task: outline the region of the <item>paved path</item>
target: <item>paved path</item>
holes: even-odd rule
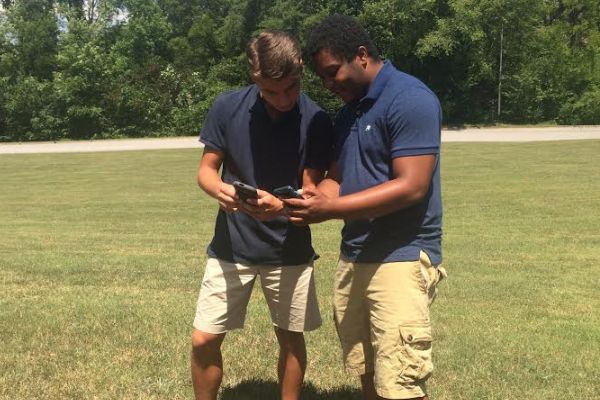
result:
[[[123,139],[86,141],[39,142],[28,143],[0,143],[0,154],[53,153],[82,152],[118,151],[139,150],[168,149],[201,148],[198,138],[194,137]],[[473,128],[457,130],[443,130],[442,135],[442,142],[520,142],[566,140],[600,139],[600,126],[594,126],[574,127],[566,126],[564,127],[529,128]]]

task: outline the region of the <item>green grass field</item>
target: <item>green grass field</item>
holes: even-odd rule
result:
[[[0,399],[191,399],[192,393],[189,371],[189,337],[205,256],[205,247],[212,234],[216,205],[196,187],[195,172],[199,156],[198,150],[82,154],[0,155]],[[478,144],[452,143],[444,145],[442,164],[445,223],[444,250],[448,277],[433,308],[435,376],[430,380],[432,400],[486,399],[600,399],[600,140],[520,144]],[[304,399],[359,399],[357,381],[344,375],[331,319],[331,288],[341,225],[336,220],[313,227],[314,245],[322,257],[317,263],[317,283],[325,326],[307,335],[309,362]],[[261,292],[255,291],[244,330],[230,333],[224,346],[226,367],[222,399],[276,399],[276,343]]]

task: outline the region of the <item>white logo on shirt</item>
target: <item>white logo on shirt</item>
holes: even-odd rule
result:
[[[365,132],[369,132],[371,129],[371,125],[367,125],[365,129]]]

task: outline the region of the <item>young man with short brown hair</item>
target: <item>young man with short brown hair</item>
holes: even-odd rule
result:
[[[283,202],[271,194],[274,189],[283,186],[308,189],[317,185],[323,177],[329,162],[332,139],[331,122],[326,113],[300,91],[301,77],[303,67],[299,45],[294,38],[284,32],[263,32],[249,42],[247,53],[253,85],[226,93],[217,98],[209,112],[202,128],[200,140],[206,146],[198,170],[198,183],[203,190],[218,201],[220,208],[217,217],[214,236],[207,250],[208,259],[197,305],[192,342],[191,371],[196,400],[216,400],[223,373],[221,345],[228,330],[243,328],[246,310],[254,281],[260,279],[280,347],[278,369],[281,398],[285,400],[298,400],[306,367],[306,351],[303,332],[318,328],[321,324],[313,276],[313,262],[317,257],[312,247],[309,227],[296,227],[285,218]],[[232,184],[236,180],[257,188],[258,199],[240,201]]]

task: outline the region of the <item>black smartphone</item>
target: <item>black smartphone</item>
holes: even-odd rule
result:
[[[273,194],[278,197],[283,199],[288,198],[296,198],[301,199],[302,197],[300,193],[291,186],[287,185],[289,186],[285,186],[277,188],[273,190]]]
[[[254,199],[258,198],[257,190],[254,187],[238,181],[234,181],[233,186],[235,187],[236,193],[240,200],[245,201],[248,199],[252,198]]]

